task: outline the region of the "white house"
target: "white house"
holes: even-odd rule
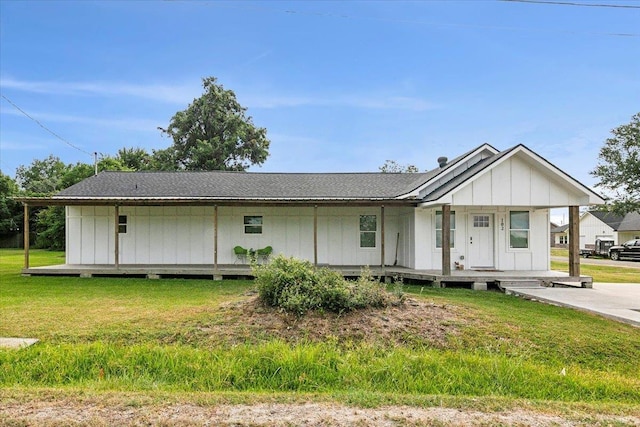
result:
[[[67,206],[66,264],[71,265],[167,265],[210,265],[214,268],[237,262],[233,247],[238,246],[256,249],[272,246],[275,252],[333,266],[400,266],[417,270],[441,270],[446,276],[452,269],[479,270],[547,271],[550,264],[550,208],[570,207],[570,212],[577,212],[578,207],[605,203],[600,196],[523,145],[500,151],[486,143],[450,161],[442,160],[439,167],[426,173],[337,173],[327,174],[219,172],[104,172],[83,181],[47,199],[24,198],[25,207],[45,204]]]
[[[640,212],[632,212],[623,216],[611,212],[591,211],[587,211],[580,217],[580,248],[591,248],[597,238],[605,237],[614,239],[615,244],[621,244],[629,240],[640,237]]]
[[[551,237],[551,247],[566,247],[568,244],[569,224],[563,224],[565,225],[558,226],[551,222],[551,231],[550,229]]]

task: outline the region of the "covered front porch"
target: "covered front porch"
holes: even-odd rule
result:
[[[568,273],[548,270],[532,271],[462,270],[454,270],[446,274],[439,270],[419,270],[396,266],[370,266],[370,270],[373,275],[388,280],[399,279],[421,283],[436,287],[459,286],[467,286],[474,289],[483,290],[494,285],[499,287],[524,285],[547,286],[566,286],[591,287],[592,278],[587,276],[572,276]],[[151,279],[186,277],[219,280],[235,278],[253,278],[251,266],[244,264],[221,264],[217,266],[210,264],[160,265],[161,264],[101,265],[62,264],[42,267],[30,267],[22,270],[22,275],[33,276],[63,276],[96,277],[145,277]],[[362,266],[335,266],[327,265],[323,267],[338,271],[345,277],[355,277],[362,273]]]

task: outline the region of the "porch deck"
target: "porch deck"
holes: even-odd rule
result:
[[[63,276],[98,277],[115,276],[143,277],[154,279],[173,277],[203,277],[219,280],[227,278],[252,277],[251,266],[244,264],[230,264],[218,265],[216,269],[213,264],[199,264],[169,265],[151,264],[121,265],[117,267],[113,265],[88,265],[63,264],[41,267],[31,267],[22,270],[22,274],[28,276]],[[422,282],[428,282],[437,287],[445,287],[449,284],[491,284],[503,282],[537,281],[542,285],[547,286],[572,283],[576,286],[591,287],[592,278],[588,276],[572,277],[567,273],[548,270],[524,271],[479,270],[453,270],[450,275],[444,275],[438,270],[417,270],[400,266],[369,266],[370,270],[375,277],[397,277]],[[345,277],[358,276],[361,272],[362,266],[340,266],[322,265],[340,272]]]

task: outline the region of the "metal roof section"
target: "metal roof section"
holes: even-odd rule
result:
[[[455,176],[449,181],[438,187],[433,189],[430,193],[425,196],[423,200],[425,202],[435,201],[450,193],[469,180],[487,169],[490,165],[495,163],[509,154],[514,148],[502,152],[491,157],[485,157],[464,170],[459,175]]]
[[[444,183],[463,173],[469,168],[483,159],[499,153],[499,151],[489,144],[485,143],[480,146],[461,155],[447,162],[444,167],[434,169],[428,172],[429,177],[426,181],[409,193],[400,197],[404,198],[413,198],[424,199],[431,189]]]

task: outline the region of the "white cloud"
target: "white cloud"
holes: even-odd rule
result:
[[[4,88],[33,93],[84,96],[100,96],[111,97],[124,95],[175,104],[182,104],[198,95],[200,88],[200,82],[188,85],[137,84],[117,82],[70,82],[48,81],[28,81],[9,78],[1,78],[0,86]]]
[[[90,82],[30,81],[4,77],[0,81],[0,86],[5,89],[42,94],[50,94],[76,96],[93,96],[110,97],[125,96],[183,105],[201,94],[202,90],[199,80],[189,84],[174,85],[158,84],[137,84],[118,82],[106,82],[102,81]],[[251,95],[242,97],[242,101],[247,107],[267,109],[299,107],[303,106],[328,107],[344,107],[364,109],[422,111],[440,108],[438,105],[417,97],[370,93],[365,95],[357,94],[350,94],[333,96],[309,94],[288,96],[276,95]],[[250,59],[251,63],[269,55],[268,51]]]
[[[36,119],[48,122],[84,124],[88,125],[113,128],[125,130],[140,131],[158,132],[157,127],[164,125],[161,121],[147,119],[125,118],[99,118],[41,112],[29,112],[30,116]],[[18,116],[23,116],[23,114],[17,110],[2,108],[0,114]]]

